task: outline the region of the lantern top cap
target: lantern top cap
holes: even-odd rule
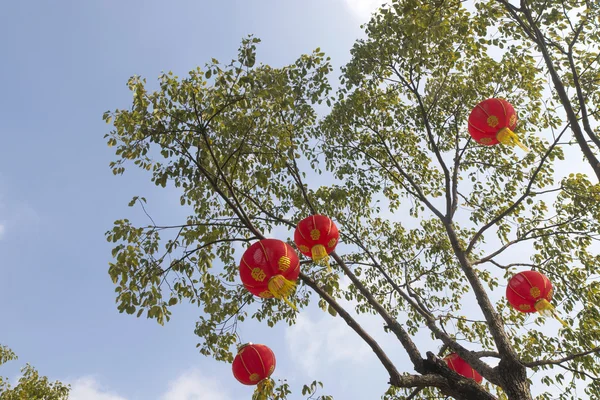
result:
[[[254,345],[253,344],[252,342],[246,342],[248,343],[243,343],[238,345],[237,348],[238,353],[244,348],[250,345]]]

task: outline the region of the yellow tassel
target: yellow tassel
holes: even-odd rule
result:
[[[253,400],[268,400],[271,395],[272,395],[274,387],[274,383],[272,379],[266,378],[259,382],[255,391],[253,395]]]
[[[509,145],[513,146],[516,145],[528,153],[530,150],[520,142],[518,136],[511,130],[506,126],[497,133],[497,137],[498,141],[505,145]]]
[[[319,265],[326,266],[329,272],[333,272],[330,265],[330,258],[325,247],[325,246],[318,244],[311,248],[311,252],[313,261]]]
[[[271,293],[275,298],[283,300],[292,308],[297,311],[296,306],[287,299],[292,293],[295,289],[296,283],[288,280],[281,275],[276,275],[269,279],[268,288]]]
[[[554,307],[545,299],[541,299],[536,302],[534,306],[537,311],[541,314],[548,317],[552,316],[560,322],[564,327],[569,328],[568,324],[559,317],[556,312]]]

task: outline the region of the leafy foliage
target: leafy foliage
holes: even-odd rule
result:
[[[12,387],[7,378],[0,377],[0,400],[67,400],[69,392],[69,387],[59,382],[50,382],[47,377],[39,375],[38,371],[28,364],[21,369],[21,375],[16,386]],[[16,355],[8,347],[0,345],[0,365],[4,364],[9,361],[16,360]]]
[[[596,273],[600,260],[596,245],[600,232],[600,186],[575,168],[565,175],[565,150],[578,146],[587,161],[592,159],[579,141],[577,127],[585,112],[578,94],[562,96],[553,80],[556,93],[548,94],[546,74],[536,59],[544,44],[550,46],[569,25],[561,13],[542,9],[542,2],[523,2],[519,9],[503,1],[442,1],[396,0],[381,9],[364,27],[368,36],[354,44],[351,61],[343,68],[338,93],[331,94],[329,61],[319,49],[280,69],[256,63],[257,38],[244,39],[236,60],[225,66],[216,60],[180,79],[170,73],[159,76],[159,90],[150,91],[144,78],[134,77],[127,82],[134,98],[132,109],[104,113],[104,119],[115,127],[106,137],[118,158],[110,165],[116,175],[124,173],[127,161],[150,172],[156,186],[180,188],[182,205],[191,215],[175,225],[134,226],[128,219],[117,220],[106,238],[115,245],[109,273],[115,283],[119,311],[155,319],[161,324],[169,320],[170,308],[187,300],[204,311],[196,325],[200,352],[221,361],[232,361],[238,330],[249,317],[270,325],[295,323],[296,312],[273,299],[257,299],[245,291],[237,278],[236,250],[276,229],[289,237],[297,221],[311,213],[325,213],[337,222],[343,242],[333,275],[307,260],[302,264],[301,284],[294,300],[301,311],[311,300],[343,319],[370,346],[391,376],[386,399],[450,397],[461,399],[532,399],[531,378],[553,388],[536,394],[538,399],[576,399],[582,386],[590,398],[600,397],[598,382],[599,284]],[[520,114],[517,132],[531,150],[527,155],[505,146],[483,147],[469,139],[466,123],[471,107],[488,97],[506,97]],[[502,295],[509,276],[526,267],[544,272],[555,285],[555,305],[572,328],[557,331],[548,320],[522,315],[509,308]],[[401,374],[385,353],[338,302],[341,298],[355,302],[355,313],[377,314],[404,348],[417,374]],[[597,5],[563,1],[564,14],[585,22],[577,35],[561,38],[594,47],[599,43],[594,30]],[[597,87],[587,71],[598,59],[573,49],[571,60],[587,84],[580,86],[568,72],[558,78],[565,87],[583,90],[584,105],[593,104]],[[448,351],[456,352],[488,380],[482,387],[455,374],[438,358]],[[441,349],[435,354],[416,347],[412,338],[426,328]],[[523,30],[510,29],[510,21],[525,10],[535,17]],[[550,40],[532,46],[526,30],[537,25]],[[283,399],[291,392],[286,383],[279,385],[276,399]],[[316,110],[320,103],[329,106],[329,113],[319,120]],[[302,395],[314,395],[317,382],[302,389]],[[129,205],[145,207],[146,199],[136,196]],[[582,117],[573,119],[568,108],[576,104]],[[595,111],[587,110],[592,134]],[[351,284],[339,284],[344,276]]]

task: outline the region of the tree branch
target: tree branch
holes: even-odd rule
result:
[[[416,371],[423,373],[423,359],[417,347],[407,332],[384,308],[374,297],[373,295],[356,276],[348,267],[335,251],[330,254],[350,279],[354,285],[383,319],[389,327],[395,334],[407,352],[413,364]]]
[[[410,294],[405,292],[388,274],[369,249],[362,243],[357,240],[355,242],[367,255],[372,261],[376,269],[383,275],[385,279],[400,296],[419,314],[424,318],[425,324],[430,330],[445,346],[450,348],[457,353],[479,372],[491,381],[494,380],[493,374],[493,369],[487,364],[479,360],[480,356],[477,356],[472,352],[462,346],[455,340],[437,326],[435,322],[435,318],[431,313],[421,302],[415,299],[411,298]]]
[[[537,367],[547,365],[556,365],[573,360],[580,357],[600,352],[600,346],[587,351],[582,352],[578,353],[572,354],[563,358],[555,360],[540,360],[527,363],[522,363],[528,367]]]
[[[466,255],[466,251],[462,251],[456,232],[451,224],[445,224],[446,230],[455,254],[458,259],[462,269],[473,290],[475,296],[488,324],[488,327],[500,354],[509,361],[516,365],[518,364],[518,357],[511,344],[508,336],[505,331],[503,322],[491,302],[483,286]]]
[[[531,189],[536,178],[546,160],[558,143],[563,134],[564,134],[570,125],[570,123],[565,126],[565,127],[550,146],[540,160],[540,162],[529,181],[525,191],[512,205],[507,208],[478,230],[471,240],[465,252],[467,255],[471,253],[475,245],[485,231],[496,224],[516,209],[531,193]]]
[[[347,324],[351,328],[368,344],[386,369],[390,376],[390,384],[394,386],[402,387],[402,379],[403,379],[392,362],[378,344],[343,307],[339,305],[339,303],[325,291],[318,286],[316,282],[302,272],[300,274],[300,278],[305,284],[311,288],[332,307]]]
[[[563,83],[557,72],[552,59],[545,42],[544,36],[534,22],[530,11],[527,7],[527,3],[521,0],[521,11],[528,22],[531,30],[524,28],[527,34],[533,42],[537,44],[543,56],[547,68],[551,76],[552,82],[564,108],[569,122],[572,128],[573,133],[582,152],[599,180],[600,180],[600,162],[588,145],[586,141],[581,128],[577,120],[577,117]],[[521,27],[525,26],[524,22],[514,10],[506,5],[509,3],[505,0],[497,0],[504,5]]]
[[[428,112],[425,108],[422,98],[417,88],[415,87],[414,82],[409,82],[405,80],[393,65],[391,65],[392,70],[405,86],[409,90],[415,95],[423,121],[427,135],[429,143],[444,173],[446,205],[446,218],[450,217],[452,208],[451,189],[451,182],[450,173],[441,155],[440,149],[435,141],[429,119]]]

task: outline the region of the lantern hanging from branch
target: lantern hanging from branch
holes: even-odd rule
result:
[[[239,266],[241,279],[246,289],[256,296],[263,298],[275,298],[283,300],[294,309],[297,309],[287,298],[293,293],[300,271],[300,264],[296,251],[288,244],[278,239],[263,239],[253,244],[244,252]]]
[[[452,353],[443,358],[450,369],[467,378],[475,380],[479,385],[483,380],[482,376],[476,371],[463,359],[456,353]]]
[[[323,215],[312,215],[298,222],[294,235],[294,240],[299,250],[305,255],[312,258],[318,264],[327,266],[330,271],[329,262],[329,254],[334,251],[339,239],[339,232],[337,227],[333,221],[328,217]]]
[[[510,280],[507,287],[506,294],[507,299],[511,306],[517,310],[524,313],[531,313],[538,312],[545,316],[553,316],[566,327],[569,327],[563,320],[558,317],[551,303],[553,292],[553,287],[549,279],[542,273],[535,271],[523,271],[513,276]]]
[[[276,360],[273,351],[265,345],[248,343],[239,347],[238,352],[234,359],[232,366],[233,376],[240,382],[245,385],[258,385],[253,398],[264,400],[268,399],[272,393],[274,385],[273,381],[270,377],[274,371],[276,366]]]
[[[517,135],[512,131],[516,128],[517,118],[516,113],[512,105],[504,99],[495,98],[491,98],[481,102],[474,107],[470,114],[468,121],[468,129],[470,134],[477,143],[489,146],[501,143],[507,145],[516,145],[526,151],[530,150],[519,141]]]

